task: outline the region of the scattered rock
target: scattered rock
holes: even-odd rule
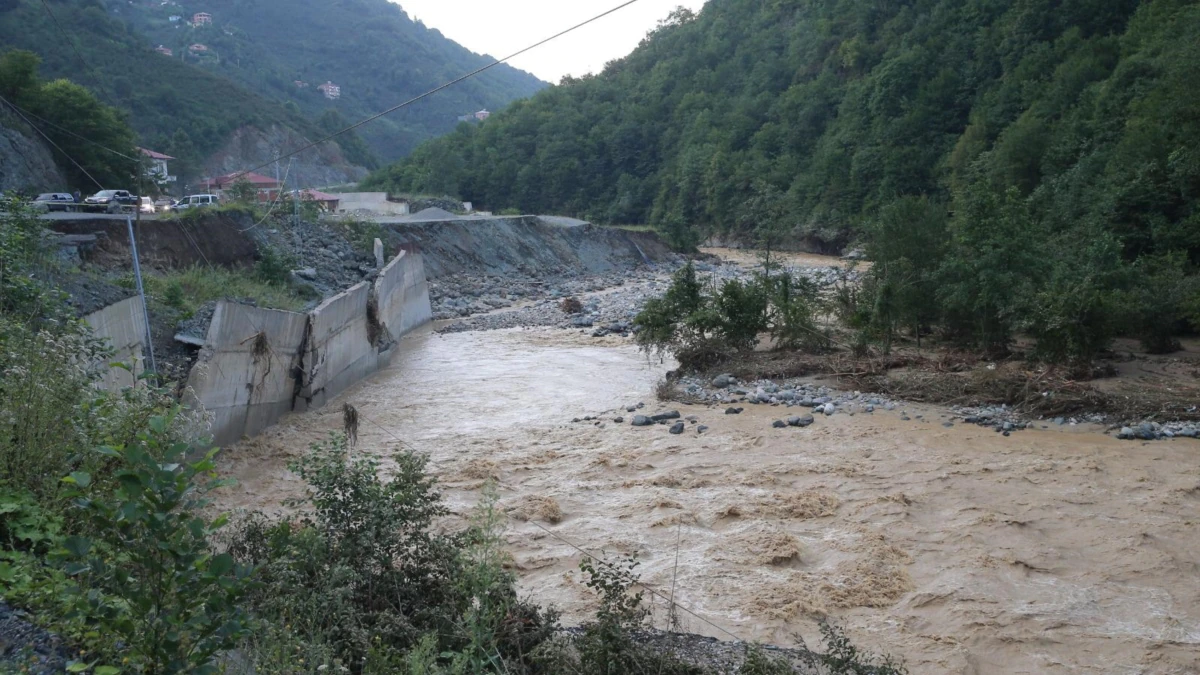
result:
[[[733,384],[733,379],[732,375],[726,374],[721,374],[712,380],[712,386],[721,389],[727,388]]]
[[[725,414],[728,415],[734,415],[741,414],[744,409],[739,407],[731,407],[726,409]]]
[[[772,426],[775,428],[786,428],[787,424],[783,421],[781,420],[777,420],[773,422]]]
[[[702,434],[709,429],[709,427],[705,425],[700,425],[696,427],[697,434]]]
[[[682,434],[686,427],[683,421],[678,421],[669,429],[669,433],[676,435]]]
[[[624,422],[624,417],[620,416],[618,416],[613,418],[613,422],[619,424]]]
[[[815,422],[815,417],[811,414],[804,414],[804,415],[789,417],[787,421],[790,426],[801,427],[801,428],[809,426]]]
[[[833,415],[836,411],[835,405],[831,402],[824,404],[823,411],[825,415],[829,416]]]
[[[669,412],[660,413],[653,415],[649,418],[654,422],[658,422],[668,420],[679,419],[682,415],[677,411],[667,411]]]
[[[649,417],[642,415],[635,415],[632,420],[632,426],[638,427],[649,426],[654,424],[653,420]]]

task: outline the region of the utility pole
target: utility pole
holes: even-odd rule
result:
[[[152,332],[140,266],[139,257],[134,231],[133,219],[132,215],[127,214],[127,224],[131,247],[133,266],[137,289],[143,305],[143,313],[146,326],[146,345],[149,358],[151,373],[157,373],[153,344]]]

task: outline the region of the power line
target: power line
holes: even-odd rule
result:
[[[9,101],[8,104],[14,108],[37,120],[77,139],[97,147],[107,152],[140,164],[142,160],[125,154],[75,132],[31,112]]]
[[[65,151],[38,127],[31,122],[17,107],[2,96],[0,96],[0,100],[11,107],[23,120],[49,143],[75,165],[80,171],[97,185],[99,189],[103,190],[104,186],[98,181],[72,157]]]
[[[91,72],[95,79],[97,88],[101,87],[102,78],[96,77],[97,73],[87,60],[82,56],[76,43],[67,32],[51,8],[46,0],[41,0],[42,4],[62,35],[64,40],[69,43],[84,69]]]
[[[430,96],[532,50],[638,2],[638,0],[628,0],[622,4],[507,56],[475,70],[395,106],[318,140],[310,143],[294,151],[240,173],[250,173],[266,167],[276,161],[294,156],[343,134],[352,131],[373,121]]]

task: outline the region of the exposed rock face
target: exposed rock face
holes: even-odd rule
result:
[[[51,150],[35,132],[5,110],[0,109],[0,192],[11,190],[21,190],[31,192],[56,191],[70,191],[65,178],[55,163]]]
[[[266,130],[248,126],[236,130],[217,153],[205,163],[204,170],[211,177],[252,169],[306,145],[311,141],[291,130],[275,125]],[[349,164],[336,143],[331,141],[305,151],[293,157],[279,162],[278,170],[281,180],[287,174],[287,185],[302,187],[320,187],[355,182],[363,178],[368,173],[365,168]],[[257,173],[272,177],[276,176],[274,164],[256,169]]]

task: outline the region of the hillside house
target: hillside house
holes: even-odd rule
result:
[[[479,111],[474,114],[475,119],[479,121],[483,121],[489,118],[491,114],[488,110],[484,109]]]
[[[173,50],[164,46],[160,44],[155,50],[158,53],[169,57],[173,56]]]
[[[172,15],[170,16],[169,17],[169,22],[173,23],[177,23],[181,21],[182,21],[183,17],[180,15]]]
[[[189,51],[194,55],[199,55],[206,54],[209,50],[208,46],[201,44],[194,44],[189,47]]]
[[[294,85],[299,89],[305,89],[309,87],[309,83],[305,81],[295,80]]]
[[[204,12],[195,13],[192,19],[192,24],[197,27],[204,26],[212,25],[212,18],[211,14]]]
[[[176,182],[177,178],[170,174],[167,162],[176,158],[141,147],[137,148],[144,158],[144,163],[146,167],[146,174],[157,183],[171,183]]]
[[[317,87],[317,89],[321,91],[328,100],[336,100],[340,98],[341,94],[341,90],[340,86],[335,84],[329,81]]]

